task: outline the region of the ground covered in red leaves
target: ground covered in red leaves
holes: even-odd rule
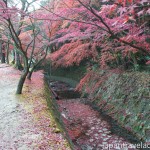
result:
[[[63,137],[61,133],[56,133],[54,132],[56,125],[50,113],[43,93],[44,87],[43,81],[43,77],[42,73],[38,72],[33,74],[33,77],[31,81],[27,81],[22,95],[15,95],[15,93],[19,77],[20,77],[20,72],[9,66],[5,64],[0,64],[0,150],[69,150],[67,142]]]
[[[16,86],[21,73],[13,68],[5,64],[4,65],[0,64],[0,129],[0,150],[70,150],[67,141],[63,137],[60,131],[55,133],[57,126],[50,112],[45,99],[44,94],[44,89],[43,76],[42,72],[38,72],[34,73],[31,81],[27,80],[24,87],[22,95],[15,95]],[[57,101],[61,115],[67,131],[75,146],[73,150],[134,150],[136,149],[133,144],[123,138],[111,133],[110,125],[107,121],[102,118],[98,112],[94,110],[88,105],[83,102],[81,98],[76,99],[61,99]]]
[[[58,100],[58,104],[65,124],[68,132],[76,147],[75,149],[82,150],[135,150],[136,148],[129,142],[124,139],[123,138],[111,133],[110,128],[110,126],[108,122],[104,121],[97,111],[94,111],[90,106],[83,103],[81,103],[81,99],[76,99],[68,100],[62,99],[64,100]]]

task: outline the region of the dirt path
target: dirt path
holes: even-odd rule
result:
[[[22,95],[20,96],[15,95],[15,92],[19,77],[20,72],[7,65],[0,64],[0,150],[69,150],[67,143],[63,138],[61,134],[54,132],[55,125],[50,116],[43,94],[43,88],[42,75],[39,73],[35,73],[32,81],[26,83],[26,87]]]

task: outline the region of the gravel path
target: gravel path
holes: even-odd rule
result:
[[[15,95],[15,92],[19,77],[20,72],[5,64],[0,64],[0,150],[69,150],[67,143],[63,138],[62,134],[54,132],[55,127],[52,126],[53,122],[52,121],[42,92],[43,84],[41,73],[35,73],[31,82],[27,82],[24,90],[22,95]]]

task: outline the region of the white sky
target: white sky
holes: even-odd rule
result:
[[[33,3],[32,4],[29,8],[29,11],[34,11],[32,10],[40,8],[40,2],[43,0],[39,0]],[[20,1],[22,0],[16,0],[15,2],[18,8],[21,8],[21,2]],[[33,1],[34,0],[27,0],[29,3]]]

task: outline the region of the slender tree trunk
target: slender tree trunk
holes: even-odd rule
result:
[[[27,76],[27,79],[31,80],[31,77],[34,70],[32,70],[30,71],[29,72]]]
[[[48,48],[47,46],[45,56],[41,59],[35,64],[33,66],[31,70],[31,72],[30,70],[27,76],[28,79],[31,80],[31,77],[33,72],[45,59],[47,55],[48,49]]]
[[[2,42],[0,40],[0,60],[2,60]]]
[[[16,63],[15,61],[15,67],[19,70],[23,70],[23,67],[20,60],[20,55],[17,51],[16,49],[15,54],[15,59]]]
[[[5,63],[5,48],[4,44],[2,44],[1,49],[1,63]]]
[[[5,54],[6,53],[2,52],[1,63],[5,63]]]
[[[37,67],[43,62],[47,54],[44,56],[45,57],[40,60],[35,64],[33,66],[31,70],[31,72],[30,70],[28,74],[27,77],[30,81],[31,79],[32,74]]]
[[[24,57],[24,71],[23,69],[22,74],[19,80],[18,86],[17,87],[16,94],[22,94],[22,92],[23,86],[27,76],[28,72],[29,72],[28,59],[25,55]]]
[[[8,42],[6,52],[6,61],[8,65],[9,63],[9,40]]]
[[[15,64],[15,50],[12,51],[12,55],[13,59],[12,57],[12,62],[10,63]]]
[[[28,73],[28,70],[25,71],[24,70],[20,78],[17,88],[16,94],[22,94],[22,91],[25,80]]]

